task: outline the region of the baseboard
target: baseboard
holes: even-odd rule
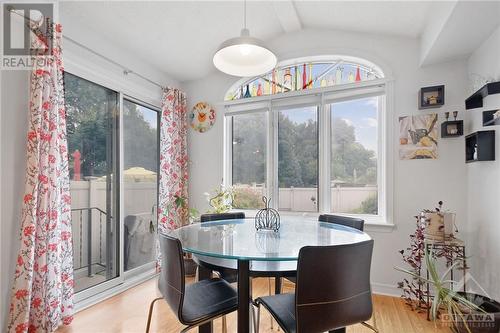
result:
[[[400,297],[401,295],[401,290],[395,285],[380,283],[373,282],[371,283],[372,289],[372,293],[375,294],[390,296],[396,297]]]

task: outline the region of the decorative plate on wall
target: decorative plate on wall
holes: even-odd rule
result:
[[[205,132],[210,129],[214,125],[216,117],[216,112],[214,108],[205,102],[199,102],[194,105],[189,115],[189,120],[192,128],[197,131],[201,133]]]

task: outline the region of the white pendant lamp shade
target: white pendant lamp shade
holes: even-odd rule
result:
[[[273,52],[268,49],[261,40],[250,36],[249,31],[246,27],[246,0],[245,2],[245,28],[242,29],[240,37],[229,39],[222,43],[213,58],[213,62],[216,68],[225,73],[230,75],[244,77],[256,76],[264,74],[272,70],[277,65],[277,59]]]

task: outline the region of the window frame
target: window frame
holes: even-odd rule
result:
[[[232,187],[232,158],[231,154],[232,134],[232,117],[243,113],[266,112],[268,117],[266,173],[266,194],[272,198],[278,198],[279,189],[278,184],[278,112],[285,104],[291,108],[310,105],[318,105],[318,181],[318,212],[293,212],[285,211],[279,212],[285,216],[301,216],[316,219],[319,215],[324,213],[331,214],[330,168],[331,120],[330,104],[343,101],[352,100],[375,96],[379,96],[377,134],[378,138],[377,169],[378,215],[334,213],[340,215],[362,217],[368,225],[376,225],[384,227],[393,227],[393,178],[392,125],[391,121],[393,112],[393,81],[386,78],[362,82],[272,95],[261,96],[224,102],[224,124],[223,185]],[[257,210],[244,210],[249,216],[253,216]],[[278,201],[272,200],[271,207],[278,209]]]

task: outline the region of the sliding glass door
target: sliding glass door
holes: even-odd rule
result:
[[[75,289],[79,301],[98,294],[127,280],[140,274],[147,276],[154,273],[156,217],[158,189],[159,139],[159,109],[110,89],[66,72],[64,76],[70,175],[70,187],[72,198],[72,221]]]
[[[117,144],[119,96],[117,92],[68,73],[64,77],[70,176],[70,187],[72,199],[72,219],[75,291],[78,292],[116,278],[119,274],[119,245],[118,186],[117,179],[119,164]]]
[[[131,99],[123,99],[123,106],[123,192],[124,236],[124,271],[138,270],[142,267],[147,269],[155,261],[156,210],[158,194],[158,176],[159,134],[158,130],[159,118],[159,111]]]

